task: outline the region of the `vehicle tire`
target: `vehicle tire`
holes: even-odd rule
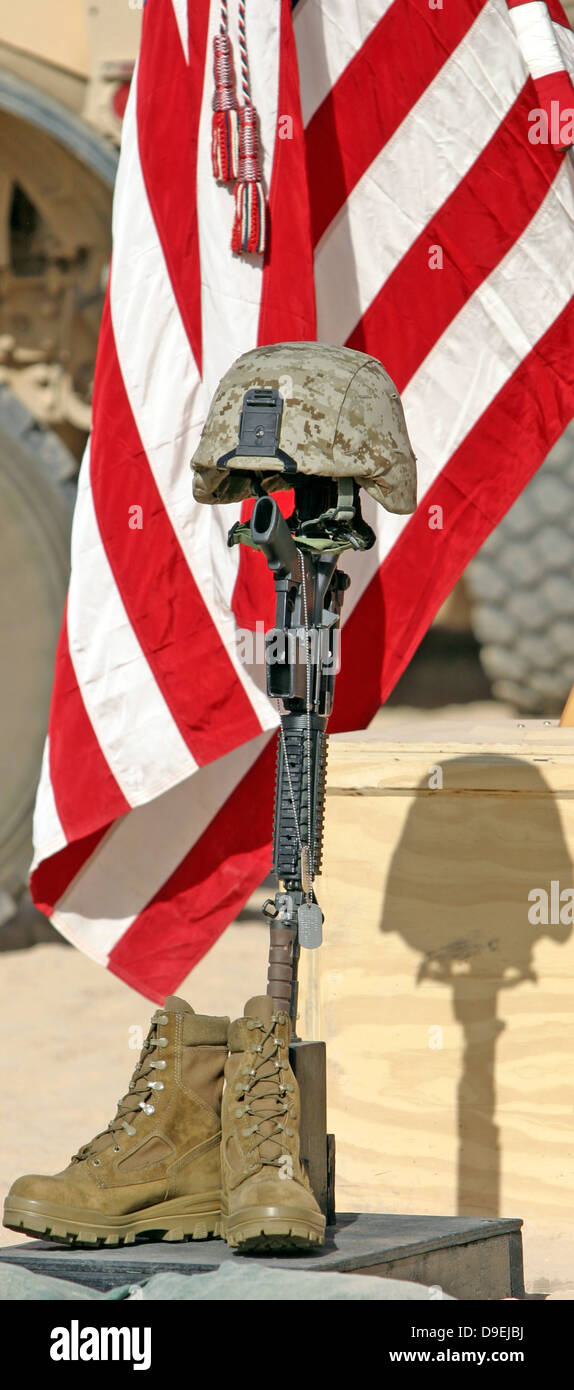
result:
[[[481,661],[497,698],[533,715],[559,716],[574,681],[574,426],[572,422],[506,516],[493,532],[465,572],[473,630],[481,646]]]

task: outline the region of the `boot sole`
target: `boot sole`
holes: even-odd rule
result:
[[[56,1243],[96,1247],[105,1246],[120,1246],[134,1244],[138,1237],[171,1242],[190,1240],[202,1240],[223,1235],[218,1193],[213,1193],[195,1204],[187,1198],[175,1199],[119,1217],[107,1218],[99,1213],[58,1206],[23,1198],[7,1198],[5,1202],[3,1224],[9,1229],[35,1237],[42,1236]]]
[[[248,1253],[265,1252],[298,1251],[320,1246],[324,1243],[325,1220],[322,1216],[313,1217],[303,1209],[272,1207],[251,1207],[243,1210],[235,1216],[222,1215],[223,1231],[228,1246]]]

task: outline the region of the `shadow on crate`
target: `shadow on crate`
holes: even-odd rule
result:
[[[552,794],[537,768],[516,758],[464,757],[445,761],[420,782],[390,868],[380,930],[398,933],[420,956],[414,984],[433,980],[452,987],[453,1014],[463,1030],[464,1050],[458,1089],[458,1214],[497,1216],[500,1210],[499,1136],[496,1122],[496,1046],[504,1027],[503,992],[525,981],[538,982],[533,963],[534,947],[544,936],[564,945],[572,934],[573,882],[572,863]]]

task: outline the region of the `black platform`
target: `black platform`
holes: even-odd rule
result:
[[[339,1213],[335,1226],[328,1227],[325,1247],[307,1255],[245,1257],[229,1249],[223,1240],[195,1241],[176,1245],[172,1243],[143,1243],[115,1250],[73,1249],[35,1240],[0,1250],[0,1263],[19,1264],[32,1271],[71,1280],[102,1291],[124,1284],[142,1282],[158,1272],[173,1271],[187,1275],[210,1272],[232,1259],[246,1266],[260,1264],[310,1271],[342,1272],[400,1279],[436,1286],[438,1298],[440,1290],[466,1300],[498,1299],[511,1295],[520,1297],[524,1293],[521,1227],[520,1220],[463,1218]]]

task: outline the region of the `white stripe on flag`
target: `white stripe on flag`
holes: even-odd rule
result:
[[[510,11],[511,21],[527,67],[533,79],[545,76],[563,69],[564,65],[546,3],[541,0],[529,0],[529,3],[513,7]]]
[[[199,770],[194,775],[157,798],[116,821],[59,901],[51,919],[61,932],[99,963],[106,964],[113,948],[189,852],[260,754],[269,736],[265,734]]]
[[[33,822],[33,842],[36,849],[29,873],[33,871],[40,860],[63,849],[67,842],[57,811],[50,774],[50,744],[47,736],[44,746],[41,770],[35,804]]]
[[[180,35],[182,45],[185,56],[187,62],[189,62],[189,41],[188,18],[188,0],[172,0],[174,12]]]
[[[559,47],[562,56],[563,62],[572,79],[574,80],[574,32],[570,29],[556,23],[553,26],[554,35]]]
[[[524,84],[524,71],[520,52],[509,29],[508,11],[503,18],[497,1],[485,8],[460,45],[358,183],[320,241],[315,258],[319,339],[344,344],[397,264],[439,208],[457,186],[496,131]],[[465,102],[461,106],[461,84],[465,90]]]
[[[151,671],[128,618],[100,537],[90,485],[88,444],[80,472],[72,533],[72,563],[68,602],[68,635],[70,656],[86,710],[102,752],[127,801],[136,807],[192,773],[197,765],[181,735]]]

